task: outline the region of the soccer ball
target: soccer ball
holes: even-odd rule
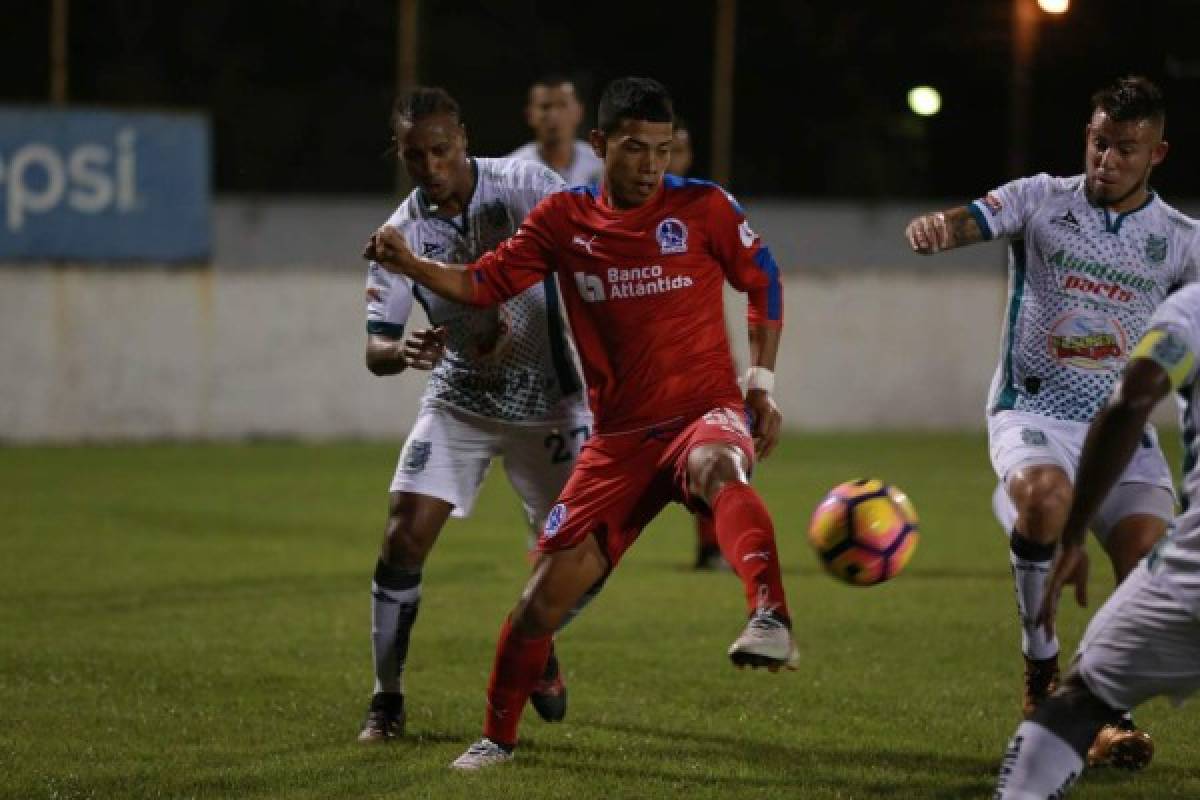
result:
[[[917,513],[904,492],[877,479],[860,479],[841,484],[831,490],[814,511],[807,536],[825,571],[854,586],[870,586],[889,580],[902,570],[915,552],[919,539]]]

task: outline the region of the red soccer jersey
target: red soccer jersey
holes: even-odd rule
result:
[[[742,396],[737,383],[725,327],[722,296],[724,279],[748,295],[750,324],[782,325],[782,293],[777,266],[731,197],[715,184],[667,176],[657,193],[639,208],[614,210],[596,190],[580,188],[548,196],[531,212],[515,235],[472,264],[476,305],[493,305],[557,273],[587,382],[598,433],[631,431],[680,417],[693,417],[717,406],[741,406]]]

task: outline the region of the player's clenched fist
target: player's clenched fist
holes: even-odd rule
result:
[[[939,211],[914,218],[906,228],[906,237],[912,249],[916,252],[922,254],[932,254],[953,246],[952,236],[947,222],[945,213]]]
[[[428,371],[433,369],[444,355],[447,337],[447,329],[443,326],[415,330],[404,343],[402,351],[407,367]]]
[[[782,425],[782,415],[769,392],[756,390],[747,391],[745,402],[747,409],[751,412],[752,428],[751,434],[755,444],[756,455],[760,459],[765,459],[773,450],[781,437]]]
[[[413,256],[404,238],[398,229],[390,225],[383,225],[370,238],[363,252],[363,257],[376,262],[389,271],[403,274],[403,267],[412,260]]]

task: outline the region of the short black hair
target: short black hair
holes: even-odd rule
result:
[[[574,89],[576,88],[575,81],[566,75],[561,73],[545,73],[537,77],[531,85],[531,88],[540,86],[550,88],[566,85],[570,85]]]
[[[1092,110],[1102,110],[1115,122],[1127,122],[1146,119],[1161,124],[1165,119],[1165,101],[1162,91],[1152,81],[1142,76],[1133,75],[1120,78],[1112,84],[1095,92],[1092,96]]]
[[[613,134],[624,119],[671,123],[674,119],[672,99],[666,87],[655,79],[640,77],[625,77],[610,82],[604,89],[599,103],[597,123],[600,130],[607,134]]]
[[[397,99],[393,107],[391,118],[392,130],[396,129],[402,124],[411,126],[425,117],[435,114],[449,114],[461,122],[460,104],[444,89],[439,87],[418,87],[402,97]]]

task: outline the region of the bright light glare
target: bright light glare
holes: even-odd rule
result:
[[[923,116],[931,116],[937,114],[941,108],[941,95],[935,88],[928,86],[919,86],[910,90],[907,95],[908,105],[914,113]]]
[[[1045,12],[1055,14],[1065,13],[1069,7],[1069,0],[1038,0],[1039,7]]]

